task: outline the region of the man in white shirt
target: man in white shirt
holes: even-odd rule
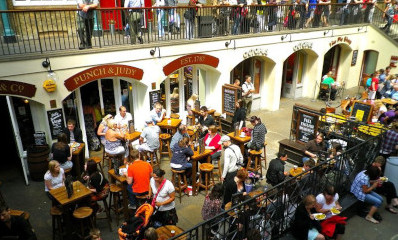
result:
[[[223,135],[219,143],[223,145],[224,151],[224,163],[222,175],[221,180],[226,182],[232,180],[236,175],[238,168],[239,170],[239,165],[243,163],[243,156],[239,147],[238,145],[232,144],[231,140],[229,136]]]
[[[119,113],[115,116],[114,120],[117,122],[119,129],[121,129],[123,131],[128,131],[128,124],[131,119],[132,121],[132,117],[131,113],[130,113],[126,111],[126,107],[122,106],[120,106],[119,109]]]
[[[129,14],[128,19],[130,35],[131,44],[135,44],[137,35],[138,33],[138,39],[141,45],[142,44],[143,44],[142,34],[141,30],[141,26],[142,10],[140,9],[130,9],[128,10]],[[124,6],[126,8],[139,8],[144,7],[144,1],[142,0],[126,0]]]
[[[247,112],[246,111],[246,116],[250,116],[249,115],[251,112],[252,100],[252,96],[255,91],[254,85],[252,84],[250,75],[246,75],[245,77],[245,81],[242,86],[242,99],[246,108]]]
[[[159,122],[160,122],[164,119],[166,114],[166,110],[164,109],[163,108],[162,104],[158,102],[157,101],[154,105],[154,107],[151,111],[150,113],[150,117],[151,117],[153,122],[155,125]]]

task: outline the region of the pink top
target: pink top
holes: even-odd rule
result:
[[[221,150],[221,146],[222,145],[218,144],[221,139],[221,136],[217,133],[213,138],[208,145],[205,146],[214,146],[215,148],[211,154],[211,155],[215,153],[216,152]],[[204,139],[205,144],[207,140],[210,135],[211,134],[207,133]]]

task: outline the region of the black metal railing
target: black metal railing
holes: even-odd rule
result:
[[[188,230],[172,239],[178,239],[179,236],[185,236],[189,239],[199,240],[200,239],[244,239],[247,229],[255,229],[259,230],[264,239],[276,239],[288,231],[297,206],[306,195],[311,194],[315,195],[321,193],[326,185],[334,185],[341,198],[349,194],[351,185],[356,175],[370,164],[379,152],[381,140],[381,135],[367,140],[351,148],[334,158],[328,159],[321,159],[318,165],[308,171],[287,180],[268,190],[263,193],[238,204],[234,206],[230,209],[207,221],[203,222]]]
[[[310,5],[307,10],[304,5],[280,4],[268,4],[270,5],[231,6],[206,6],[193,8],[183,7],[176,7],[142,8],[138,9],[128,8],[105,8],[96,10],[93,25],[87,24],[93,34],[92,47],[97,48],[105,48],[113,46],[127,46],[131,44],[148,44],[158,42],[172,42],[178,40],[189,40],[197,38],[212,38],[230,35],[261,34],[267,32],[276,32],[304,28],[314,28],[340,25],[363,24],[369,23],[370,10],[364,5],[351,4],[348,6],[340,4],[322,5]],[[82,40],[79,39],[77,9],[49,9],[47,10],[13,10],[1,11],[0,28],[2,36],[0,43],[0,56],[21,54],[38,53],[78,49]],[[379,27],[385,26],[385,21],[382,10],[377,7],[372,15],[372,23]],[[389,34],[394,37],[398,36],[397,24],[392,24]],[[135,30],[140,38],[132,37],[129,28]],[[314,16],[312,20],[308,20],[310,16]]]

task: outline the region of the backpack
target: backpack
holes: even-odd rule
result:
[[[373,78],[368,78],[366,84],[367,89],[368,88],[371,87],[372,79]]]

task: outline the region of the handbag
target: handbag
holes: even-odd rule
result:
[[[161,184],[159,188],[158,189],[157,193],[156,194],[153,198],[151,202],[151,206],[155,208],[156,207],[155,202],[156,204],[156,199],[158,195],[162,189],[166,181],[166,179],[164,179]]]

